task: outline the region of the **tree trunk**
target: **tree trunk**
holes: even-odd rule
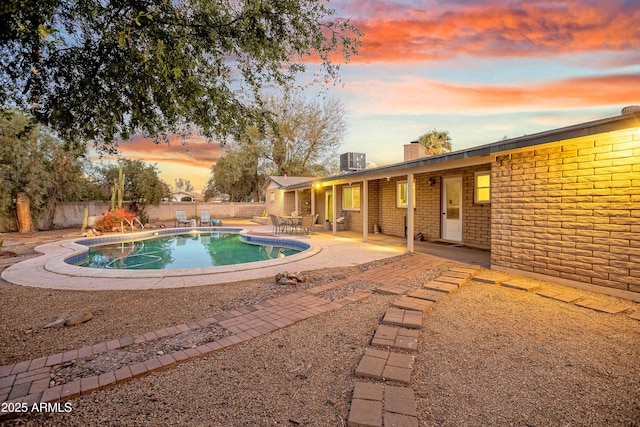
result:
[[[16,199],[16,210],[18,226],[20,233],[28,233],[34,231],[33,223],[32,221],[30,209],[30,199],[26,193],[21,192],[17,194]]]
[[[42,230],[49,230],[53,229],[54,225],[54,222],[56,206],[52,206],[46,205],[43,213],[43,217]]]

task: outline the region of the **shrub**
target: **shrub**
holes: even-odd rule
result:
[[[123,208],[113,211],[105,212],[102,218],[96,222],[95,227],[98,230],[102,232],[110,232],[117,228],[121,227],[123,225],[124,219],[131,221],[136,217],[135,213],[128,212]],[[124,226],[128,225],[126,222]]]

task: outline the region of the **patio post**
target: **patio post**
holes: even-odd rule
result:
[[[413,191],[414,174],[411,173],[407,175],[407,242],[407,252],[414,252],[414,210],[413,208],[415,195]]]
[[[332,186],[332,234],[335,235],[338,233],[336,231],[337,225],[336,221],[337,217],[337,199],[336,186],[334,183]]]
[[[363,242],[367,242],[368,232],[368,180],[364,179],[363,182],[363,199],[362,210],[363,220],[362,218],[363,224]]]

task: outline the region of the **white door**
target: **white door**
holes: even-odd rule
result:
[[[442,224],[443,229],[442,234],[442,239],[460,242],[462,241],[462,177],[443,179],[442,210],[443,219]]]
[[[329,191],[325,193],[325,220],[327,220],[331,222],[333,219],[333,192]]]

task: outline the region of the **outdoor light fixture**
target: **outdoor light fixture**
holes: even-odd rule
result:
[[[436,183],[435,179],[432,177],[431,176],[428,180],[428,185],[431,187],[433,187]]]

